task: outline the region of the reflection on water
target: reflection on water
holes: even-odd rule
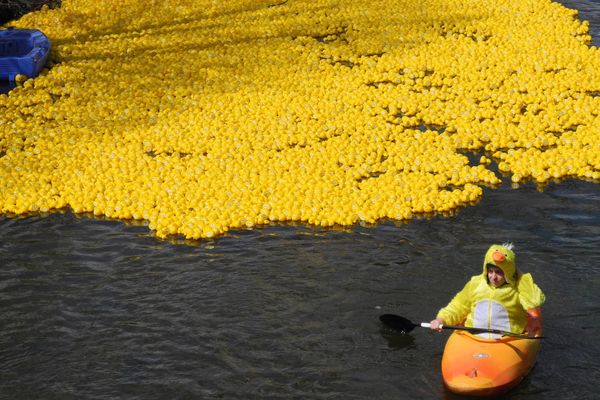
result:
[[[413,335],[398,332],[392,329],[383,327],[380,332],[383,338],[387,340],[389,348],[399,350],[411,348],[415,348],[415,339]]]

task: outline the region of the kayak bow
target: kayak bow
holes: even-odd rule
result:
[[[445,347],[441,364],[444,383],[453,392],[464,395],[481,396],[496,396],[516,386],[529,372],[534,365],[541,345],[541,340],[531,340],[506,336],[498,339],[489,339],[480,337],[464,331],[455,331],[449,338]]]

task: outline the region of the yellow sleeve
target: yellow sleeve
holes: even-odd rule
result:
[[[474,289],[477,286],[476,277],[470,280],[458,294],[452,299],[448,305],[440,310],[437,315],[438,318],[442,318],[445,325],[456,325],[462,323],[470,312]]]
[[[531,274],[528,273],[521,276],[519,280],[518,285],[519,300],[522,306],[526,310],[528,310],[540,307],[545,301],[545,295],[541,290],[534,282]]]

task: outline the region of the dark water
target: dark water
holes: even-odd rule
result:
[[[600,0],[561,0],[557,2],[569,8],[579,10],[579,20],[586,20],[590,23],[589,32],[592,37],[592,41],[591,45],[598,47],[600,47]]]
[[[600,378],[600,230],[600,184],[567,182],[548,186],[541,194],[531,184],[516,190],[505,187],[487,192],[480,205],[462,210],[455,218],[422,220],[403,225],[384,223],[373,228],[359,227],[343,231],[291,226],[239,231],[213,241],[184,245],[156,240],[142,227],[76,217],[69,213],[22,219],[0,218],[0,399],[459,399],[443,389],[439,365],[446,335],[422,330],[403,336],[384,329],[376,318],[387,311],[418,320],[429,320],[481,265],[483,254],[491,242],[515,241],[519,266],[533,275],[549,298],[544,309],[547,337],[534,370],[522,384],[507,395],[507,399],[595,399]],[[589,11],[598,22],[600,6]],[[592,19],[582,11],[581,18]]]
[[[195,246],[157,241],[143,228],[115,222],[97,221],[66,214],[16,220],[0,218],[0,324],[0,397],[8,399],[220,398],[231,399],[295,398],[300,399],[419,399],[455,398],[444,391],[438,367],[446,336],[421,329],[406,337],[386,330],[378,323],[378,314],[391,312],[426,321],[461,287],[469,275],[480,272],[482,255],[490,243],[507,240],[516,242],[520,267],[532,273],[549,298],[545,310],[547,336],[535,370],[508,398],[513,399],[593,399],[600,376],[598,331],[600,324],[600,184],[568,182],[538,192],[532,187],[491,191],[479,205],[462,211],[456,218],[417,221],[404,225],[382,224],[374,228],[359,227],[346,231],[324,230],[302,227],[276,227],[240,232]]]
[[[0,94],[7,93],[16,87],[16,86],[15,82],[11,81],[4,80],[0,80]]]

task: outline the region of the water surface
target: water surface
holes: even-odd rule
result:
[[[159,241],[148,234],[146,228],[76,217],[69,213],[22,219],[0,219],[0,254],[2,274],[0,281],[0,395],[10,399],[55,398],[101,399],[120,398],[311,398],[318,399],[357,398],[401,399],[454,397],[444,391],[438,367],[446,335],[419,329],[407,337],[384,329],[376,317],[388,311],[417,320],[428,320],[472,275],[480,272],[483,254],[490,243],[510,240],[516,243],[519,267],[532,273],[549,298],[544,310],[548,336],[533,372],[508,398],[592,399],[600,376],[600,346],[595,336],[600,326],[600,185],[570,181],[539,192],[533,187],[490,191],[479,205],[463,210],[456,218],[420,220],[404,225],[384,223],[372,228],[358,227],[344,231],[300,227],[276,227],[236,232],[227,237],[192,245]]]

